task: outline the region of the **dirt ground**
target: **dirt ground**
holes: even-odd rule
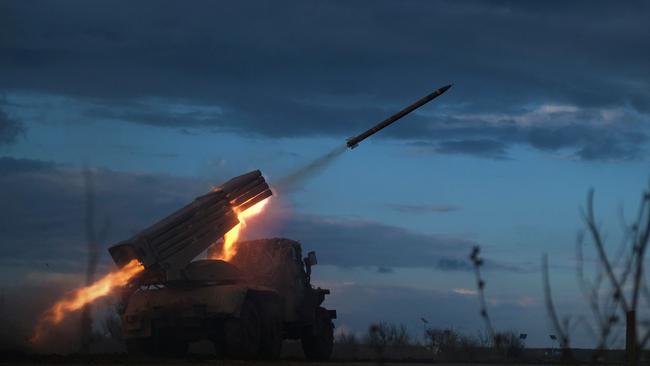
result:
[[[19,360],[0,360],[0,365],[86,365],[90,364],[105,365],[166,365],[171,366],[200,365],[223,366],[248,366],[252,365],[259,366],[347,366],[376,366],[381,364],[375,362],[345,362],[341,361],[321,362],[309,362],[294,360],[282,360],[273,362],[251,361],[231,361],[217,360],[213,358],[189,358],[185,360],[139,360],[109,356],[89,358],[85,357],[57,356],[39,356],[41,357]],[[479,363],[432,363],[410,362],[387,362],[380,365],[383,366],[408,366],[429,365],[444,366],[448,365],[461,366],[477,365]],[[516,364],[509,363],[507,365],[511,366]],[[497,364],[489,364],[496,366]]]
[[[352,350],[339,344],[335,344],[332,361],[326,362],[309,362],[305,361],[299,342],[287,341],[283,345],[282,359],[274,362],[262,361],[242,361],[218,359],[214,353],[214,349],[209,342],[196,343],[191,346],[189,355],[186,359],[140,358],[126,354],[123,348],[109,350],[105,348],[96,350],[88,354],[40,354],[27,351],[0,352],[0,365],[87,365],[91,364],[104,365],[201,365],[224,366],[335,366],[339,365],[358,366],[383,366],[454,365],[458,366],[483,364],[490,365],[506,365],[529,364],[540,365],[558,363],[559,358],[548,358],[548,349],[526,349],[519,361],[513,360],[504,363],[499,359],[477,354],[472,355],[466,354],[456,362],[433,361],[431,351],[421,346],[403,347],[399,349],[388,349],[384,352],[385,362],[381,363],[375,360],[377,355],[365,345],[359,345]],[[580,355],[581,351],[575,350],[582,360],[589,360],[588,354]],[[609,364],[616,364],[611,360],[622,359],[618,357],[609,359]]]

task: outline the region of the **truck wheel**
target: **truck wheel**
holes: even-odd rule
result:
[[[189,345],[187,341],[183,340],[179,340],[171,338],[162,338],[157,342],[158,354],[167,357],[181,358],[186,357],[188,353]]]
[[[283,336],[282,332],[283,322],[280,314],[276,314],[272,312],[265,314],[265,318],[263,323],[259,354],[260,358],[270,360],[275,360],[280,358],[282,348]]]
[[[154,357],[156,356],[155,347],[153,342],[151,338],[137,338],[133,339],[129,339],[125,340],[126,349],[128,354],[132,355],[141,356]]]
[[[185,357],[188,352],[188,344],[185,340],[180,340],[156,337],[154,338],[150,337],[148,338],[132,339],[126,340],[126,346],[128,354],[158,358],[163,357]]]
[[[255,306],[249,301],[245,301],[242,307],[239,318],[229,318],[224,323],[224,345],[223,349],[224,353],[228,358],[243,359],[255,358],[259,352],[260,346],[261,328],[259,315]]]
[[[320,307],[316,312],[316,316],[314,325],[306,329],[301,338],[302,348],[307,359],[312,360],[328,360],[331,355],[333,347],[333,333],[334,325],[326,309]]]

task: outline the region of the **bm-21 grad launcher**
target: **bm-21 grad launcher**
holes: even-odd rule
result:
[[[237,214],[271,196],[272,192],[258,169],[249,173],[233,178],[206,194],[198,197],[192,202],[132,237],[109,248],[110,254],[119,268],[136,259],[146,267],[143,276],[152,275],[166,281],[182,279],[182,272],[191,261],[239,223]]]
[[[258,170],[232,179],[129,239],[108,249],[119,267],[138,259],[146,268],[121,288],[121,300],[116,308],[121,320],[123,338],[128,352],[156,357],[165,356],[182,357],[187,354],[189,344],[198,341],[213,342],[216,354],[238,359],[276,359],[280,356],[283,339],[300,339],[307,358],[322,360],[329,358],[332,352],[335,311],[322,306],[329,289],[315,288],[310,281],[311,267],[317,263],[314,251],[303,258],[301,243],[283,238],[272,238],[238,243],[237,254],[229,261],[207,259],[193,260],[201,253],[238,224],[238,214],[271,196],[272,192]]]

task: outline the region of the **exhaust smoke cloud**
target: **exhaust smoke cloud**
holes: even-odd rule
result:
[[[277,190],[283,193],[288,193],[300,188],[307,180],[317,175],[328,167],[340,156],[347,150],[347,146],[345,144],[334,149],[304,165],[295,170],[277,181],[274,186]]]

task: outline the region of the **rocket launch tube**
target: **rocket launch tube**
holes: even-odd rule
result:
[[[375,126],[357,136],[351,137],[345,142],[350,149],[357,147],[360,142],[400,119],[411,112],[429,102],[442,94],[449,89],[453,85],[447,85],[442,87],[427,95],[383,121],[379,123]]]
[[[117,265],[121,267],[136,258],[148,269],[160,269],[167,280],[181,278],[183,269],[192,260],[239,223],[237,213],[243,211],[273,194],[260,171],[256,170],[231,179],[208,193],[198,197],[190,203],[127,240],[120,242],[109,248],[109,252]]]

